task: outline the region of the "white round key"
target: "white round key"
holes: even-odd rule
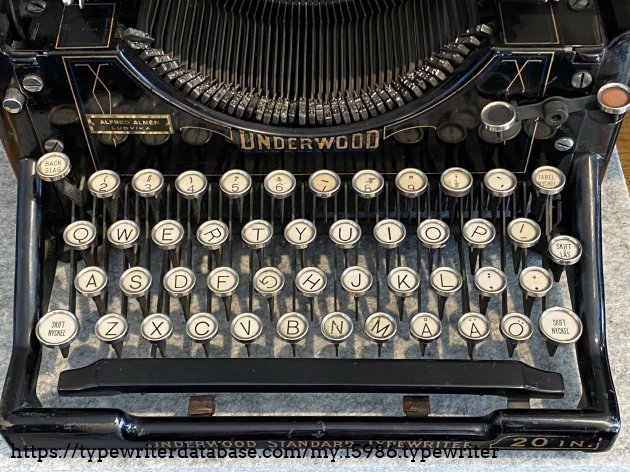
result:
[[[566,183],[566,177],[560,169],[550,166],[543,166],[536,169],[532,174],[532,183],[537,192],[544,195],[554,195],[558,194],[563,190]]]
[[[46,154],[39,158],[36,164],[36,171],[41,180],[48,182],[53,182],[62,180],[67,177],[71,170],[71,163],[69,158],[66,154],[59,152],[52,152]]]
[[[410,335],[420,342],[428,343],[438,338],[442,332],[442,323],[438,317],[430,313],[418,313],[411,319],[409,329],[410,327]]]
[[[527,218],[517,218],[509,223],[507,229],[508,237],[513,244],[520,248],[529,248],[535,245],[540,240],[541,234],[540,226],[534,221]]]
[[[122,250],[134,247],[138,242],[141,232],[140,228],[136,222],[131,220],[118,220],[109,227],[107,233],[107,237],[113,247]]]
[[[315,225],[310,220],[302,219],[297,219],[288,223],[284,230],[284,237],[295,249],[306,249],[315,239],[317,235],[317,231]]]
[[[119,282],[119,286],[122,292],[128,297],[134,299],[144,297],[150,289],[152,282],[152,275],[146,268],[140,267],[134,267],[125,271],[121,276]]]
[[[167,251],[175,249],[180,245],[184,237],[184,228],[180,223],[174,220],[164,220],[157,223],[153,228],[151,234],[152,239],[159,249]]]
[[[340,277],[341,287],[354,297],[361,297],[371,288],[373,281],[372,274],[365,268],[358,266],[351,266],[344,270]]]
[[[119,192],[121,183],[120,177],[116,172],[109,170],[100,170],[91,175],[88,181],[88,187],[91,194],[96,198],[101,199],[110,198],[114,196]]]
[[[533,324],[529,318],[519,313],[510,313],[502,318],[500,325],[500,330],[505,339],[517,342],[522,342],[531,338],[534,330]]]
[[[175,182],[175,186],[178,192],[186,199],[196,199],[202,196],[207,191],[208,183],[206,176],[200,172],[191,170],[183,173],[178,176]]]
[[[51,348],[64,348],[69,346],[77,337],[79,330],[79,322],[76,316],[71,312],[64,310],[55,310],[47,313],[39,319],[36,328],[36,336],[42,345]]]
[[[479,268],[474,276],[474,282],[478,291],[482,296],[491,297],[500,295],[507,287],[507,279],[504,273],[500,270],[490,266]]]
[[[438,219],[426,219],[421,222],[417,229],[417,235],[420,240],[422,245],[430,249],[438,249],[444,247],[447,243],[450,236],[450,229],[446,223]]]
[[[141,323],[141,334],[143,338],[152,343],[157,343],[168,340],[173,333],[174,329],[173,323],[170,317],[160,313],[148,315]]]
[[[229,230],[227,225],[221,221],[217,220],[210,220],[202,224],[197,231],[197,238],[199,242],[209,250],[218,250],[227,242],[229,234]]]
[[[327,276],[323,271],[315,267],[306,267],[298,272],[295,279],[297,289],[306,297],[314,297],[320,295],[325,290],[327,283]]]
[[[561,235],[554,238],[549,242],[548,251],[551,260],[555,263],[564,266],[572,265],[576,263],[581,259],[582,253],[582,245],[577,239],[570,236]]]
[[[332,224],[329,230],[329,236],[336,246],[343,249],[351,249],[357,244],[361,237],[362,232],[360,226],[355,221],[347,219],[343,219],[337,221]]]
[[[393,249],[399,246],[404,240],[406,236],[406,228],[400,221],[393,219],[385,219],[380,221],[374,226],[373,233],[375,238],[381,246],[387,249]]]
[[[484,177],[484,183],[489,194],[495,197],[505,198],[513,194],[518,182],[516,176],[511,172],[505,169],[499,169],[493,169],[487,172]]]
[[[235,317],[231,322],[230,329],[232,336],[238,341],[242,343],[250,343],[254,341],[262,334],[263,326],[263,322],[257,315],[250,313],[244,313]]]
[[[410,198],[415,198],[422,195],[427,190],[428,180],[426,174],[418,169],[412,168],[407,168],[398,173],[395,179],[395,183],[399,193],[404,196]]]
[[[553,285],[553,276],[550,271],[541,267],[531,266],[522,270],[519,275],[519,284],[523,292],[528,296],[538,298],[543,297],[549,293]]]
[[[66,245],[72,249],[81,251],[90,248],[95,242],[97,234],[97,230],[91,222],[80,220],[72,223],[66,227],[63,233],[63,238]]]
[[[194,273],[190,268],[184,267],[176,267],[166,273],[163,279],[163,285],[166,290],[172,297],[179,298],[188,296],[193,290],[196,283],[196,277]]]
[[[458,321],[458,331],[461,337],[468,341],[476,342],[485,339],[490,333],[490,322],[486,316],[476,313],[465,313]]]
[[[456,197],[462,197],[468,195],[472,189],[473,179],[472,175],[466,169],[455,167],[445,170],[441,175],[440,180],[441,188],[446,195]]]
[[[365,326],[365,331],[368,337],[377,342],[380,343],[386,342],[394,337],[397,331],[397,322],[391,315],[379,312],[371,315],[366,319]]]
[[[479,218],[475,218],[466,222],[463,228],[463,235],[465,240],[470,247],[474,249],[482,249],[487,247],[494,239],[496,235],[496,231],[494,226],[490,221]]]
[[[210,341],[215,338],[218,332],[219,324],[216,318],[212,314],[206,313],[197,313],[189,318],[186,325],[186,332],[189,338],[195,342],[200,343]]]
[[[321,325],[321,329],[323,336],[331,342],[337,344],[343,342],[351,336],[353,329],[353,323],[351,318],[344,313],[338,312],[334,312],[326,315],[323,319]]]
[[[145,169],[136,173],[132,179],[132,187],[138,196],[146,198],[154,197],[162,192],[165,182],[163,174],[157,170],[153,169]]]
[[[433,289],[437,291],[438,295],[445,297],[448,297],[459,292],[463,284],[463,280],[461,274],[453,268],[447,267],[438,267],[431,273],[430,282]]]
[[[362,170],[355,174],[352,180],[352,185],[355,191],[360,197],[370,199],[375,197],[383,191],[385,184],[384,178],[379,172],[372,170]]]
[[[308,331],[309,325],[308,321],[301,313],[291,312],[285,314],[279,318],[276,327],[278,335],[285,341],[291,343],[297,343],[305,337]]]
[[[309,178],[308,183],[311,191],[317,198],[329,198],[338,193],[341,187],[341,180],[338,174],[329,170],[321,170],[312,174]]]
[[[213,293],[221,297],[228,297],[232,295],[239,285],[239,275],[235,270],[229,267],[220,267],[213,270],[207,277],[207,286]]]
[[[96,266],[89,267],[86,267],[77,274],[74,280],[74,285],[77,291],[85,297],[92,298],[100,296],[107,287],[108,279],[107,273],[101,268]]]
[[[583,329],[582,321],[575,313],[565,308],[557,307],[553,307],[543,312],[539,319],[539,329],[542,335],[550,341],[559,344],[568,344],[575,343],[581,336]]]
[[[273,236],[273,227],[268,221],[259,219],[257,220],[253,220],[245,224],[242,229],[241,234],[243,240],[248,247],[252,249],[260,249],[269,245]]]
[[[252,180],[250,175],[246,171],[235,169],[227,172],[222,176],[219,182],[219,185],[221,189],[228,198],[237,199],[243,198],[244,196],[248,194],[252,186]]]
[[[264,180],[264,187],[268,194],[277,199],[285,199],[292,195],[297,185],[295,177],[292,173],[284,170],[276,170],[267,175]]]
[[[95,335],[100,341],[109,344],[117,343],[121,341],[128,335],[128,323],[126,319],[119,314],[108,314],[100,318],[99,318],[95,325]]]
[[[266,267],[258,270],[254,275],[253,281],[254,287],[260,294],[266,298],[272,298],[279,294],[285,283],[285,278],[283,273],[278,269],[274,267]]]
[[[392,269],[387,277],[389,289],[398,296],[403,297],[411,296],[418,288],[420,283],[420,278],[418,273],[414,270],[406,266],[403,266]]]

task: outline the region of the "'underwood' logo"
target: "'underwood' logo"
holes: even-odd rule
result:
[[[241,151],[258,152],[289,151],[305,152],[320,151],[358,151],[373,150],[378,148],[380,144],[380,133],[376,130],[372,130],[355,134],[323,137],[288,137],[274,136],[243,131],[239,131],[239,140],[238,145]]]

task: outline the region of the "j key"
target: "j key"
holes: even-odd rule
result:
[[[458,320],[458,331],[461,337],[467,342],[468,354],[472,361],[474,358],[474,351],[475,345],[487,338],[490,333],[490,322],[484,315],[476,313],[466,313]]]
[[[578,316],[573,312],[565,308],[555,307],[542,312],[538,323],[540,332],[546,340],[547,348],[550,356],[554,356],[559,345],[574,344],[579,339],[582,334],[583,328],[582,322]]]
[[[418,169],[412,168],[408,168],[399,172],[395,178],[395,182],[398,192],[403,196],[409,198],[416,198],[422,195],[427,190],[428,180],[426,174]]]
[[[323,336],[329,341],[334,344],[336,356],[338,356],[338,351],[339,345],[351,336],[353,329],[353,323],[351,318],[343,312],[334,312],[326,315],[322,320],[321,329]]]
[[[530,339],[534,331],[533,324],[530,319],[530,318],[519,313],[510,313],[503,317],[500,324],[500,330],[506,341],[509,357],[513,357],[514,352],[518,344],[526,341]]]
[[[128,323],[126,319],[119,314],[107,314],[99,319],[95,325],[95,336],[102,342],[112,346],[118,358],[122,358],[123,348],[123,342],[128,333]]]
[[[394,269],[388,274],[387,278],[389,289],[396,295],[398,303],[400,320],[402,321],[404,314],[404,302],[405,298],[410,296],[418,290],[420,283],[420,276],[416,271],[408,267],[402,266]]]
[[[106,313],[106,300],[105,295],[107,291],[108,278],[107,274],[102,268],[94,266],[86,267],[77,274],[74,280],[74,284],[77,291],[83,296],[92,299],[96,305],[99,316],[104,316]]]
[[[118,198],[121,185],[121,181],[120,177],[116,172],[109,170],[100,170],[91,175],[88,181],[88,188],[91,194],[96,198],[103,200],[110,215],[111,221],[116,221],[117,215]]]
[[[132,266],[138,265],[137,264],[136,248],[138,244],[141,232],[140,228],[136,222],[131,220],[120,220],[115,222],[108,228],[107,237],[113,247],[124,251],[127,262]]]
[[[411,336],[419,341],[421,356],[425,356],[427,346],[435,340],[439,338],[442,332],[442,324],[440,318],[430,313],[419,313],[411,319],[409,328]]]
[[[285,283],[285,278],[283,273],[278,269],[274,267],[265,267],[256,272],[253,279],[254,289],[268,300],[270,308],[270,316],[272,321],[274,319],[275,309],[275,298],[281,291]]]
[[[65,229],[63,233],[63,238],[66,245],[71,249],[79,251],[87,266],[93,266],[94,264],[92,256],[89,250],[95,243],[97,234],[97,230],[93,224],[87,221],[80,220],[70,224]]]
[[[152,275],[146,268],[140,267],[134,267],[125,271],[120,277],[119,286],[124,295],[132,299],[138,299],[143,315],[145,318],[149,316],[149,291],[152,284]]]
[[[193,271],[186,267],[176,267],[167,272],[163,279],[163,285],[166,290],[171,296],[180,300],[180,301],[185,319],[188,320],[190,316],[190,303],[188,297],[192,292],[196,283],[196,277]]]
[[[251,357],[251,345],[255,340],[259,338],[263,330],[263,324],[261,319],[257,315],[250,313],[244,313],[234,318],[230,326],[231,333],[234,339],[241,343],[245,344],[248,357]]]
[[[359,317],[359,298],[366,294],[372,286],[373,282],[372,274],[365,268],[358,266],[352,266],[345,269],[341,275],[340,280],[341,285],[344,290],[354,297],[355,303],[355,314],[357,321]]]
[[[502,294],[507,287],[507,279],[504,273],[500,270],[493,267],[482,267],[474,274],[474,282],[478,292],[479,292],[479,305],[481,314],[486,315],[488,305],[491,297],[496,297]]]
[[[278,334],[282,339],[290,344],[293,352],[293,357],[296,357],[296,344],[306,336],[309,326],[308,321],[301,313],[291,312],[280,317],[277,323],[276,328]]]
[[[577,239],[570,236],[561,235],[554,238],[549,242],[548,251],[549,257],[551,261],[550,268],[554,276],[555,281],[559,282],[565,267],[576,264],[581,259],[582,253],[582,245]]]
[[[166,357],[166,341],[172,336],[174,328],[172,321],[169,317],[164,314],[156,313],[157,314],[152,314],[145,318],[141,324],[141,336],[151,344],[151,357],[155,358],[157,354],[157,350],[159,350],[162,357]]]
[[[455,269],[448,267],[438,267],[431,273],[430,280],[431,286],[438,294],[438,310],[439,320],[443,319],[445,308],[445,304],[447,299],[460,291],[463,284],[463,279],[461,274]]]
[[[519,285],[523,293],[523,303],[525,316],[531,316],[532,307],[536,299],[544,297],[549,293],[553,285],[553,277],[549,270],[539,267],[529,267],[522,270],[519,276]]]
[[[513,246],[513,250],[512,254],[515,273],[518,273],[521,262],[526,263],[527,249],[532,247],[538,243],[542,234],[540,226],[533,220],[526,218],[518,218],[511,221],[507,227],[508,238]]]
[[[302,295],[309,298],[311,315],[311,322],[314,318],[314,298],[319,295],[325,290],[327,283],[327,278],[324,272],[318,268],[312,267],[306,267],[296,274],[295,281],[296,287]]]
[[[41,344],[46,347],[53,348],[59,348],[64,358],[68,357],[70,344],[77,338],[79,330],[79,322],[76,316],[71,312],[64,310],[55,310],[47,313],[39,319],[36,328],[36,335]]]
[[[194,342],[202,345],[207,358],[211,354],[209,349],[211,340],[215,338],[218,332],[219,325],[217,319],[212,314],[206,313],[197,313],[189,318],[186,325],[186,332],[189,338]]]
[[[223,299],[225,307],[227,320],[231,321],[231,314],[232,296],[239,284],[239,275],[235,270],[229,267],[220,267],[213,270],[208,276],[207,281],[207,285],[211,292]]]
[[[53,183],[56,189],[75,203],[82,208],[84,201],[84,197],[80,190],[66,179],[71,170],[71,163],[69,158],[66,154],[59,152],[52,152],[42,156],[36,163],[36,171],[41,180]]]
[[[369,337],[377,343],[378,349],[378,357],[381,357],[382,345],[386,342],[394,337],[397,331],[397,324],[395,318],[388,314],[384,313],[374,313],[368,317],[365,323],[365,331],[368,337]]]

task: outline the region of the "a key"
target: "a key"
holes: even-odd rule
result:
[[[141,324],[141,336],[151,344],[151,357],[156,358],[158,349],[163,358],[166,357],[166,341],[172,336],[174,329],[172,321],[167,315],[159,313],[152,314],[145,318]]]
[[[146,268],[140,267],[132,267],[124,272],[121,276],[119,282],[119,286],[121,290],[128,298],[137,299],[142,311],[143,317],[145,318],[149,316],[149,291],[152,284],[152,275]]]
[[[551,261],[550,268],[554,276],[556,282],[560,281],[562,274],[566,267],[576,264],[581,259],[582,253],[582,245],[577,239],[570,236],[561,235],[554,238],[549,242],[548,249],[549,257]]]
[[[405,298],[411,296],[418,290],[420,283],[420,275],[414,270],[406,266],[402,266],[394,269],[388,274],[387,278],[389,289],[396,295],[400,321],[402,321],[404,316],[404,302]]]
[[[368,317],[365,323],[365,331],[368,337],[369,337],[377,343],[378,349],[378,357],[381,357],[382,345],[386,342],[394,337],[397,331],[397,324],[395,318],[386,313],[379,312],[373,314]]]
[[[296,344],[306,336],[309,326],[308,321],[302,314],[295,312],[290,312],[281,316],[278,321],[276,327],[278,335],[285,341],[291,345],[293,357],[296,357]]]
[[[553,357],[560,345],[574,344],[581,337],[583,330],[582,320],[573,312],[565,308],[559,307],[552,307],[543,312],[539,318],[539,330],[545,339],[549,355]]]
[[[74,285],[77,291],[83,296],[87,298],[91,298],[94,302],[100,317],[104,316],[107,310],[106,303],[106,298],[108,279],[107,273],[102,268],[95,266],[85,268],[78,273],[74,280]]]
[[[55,310],[47,313],[39,319],[35,330],[37,338],[42,345],[49,348],[59,348],[63,357],[67,358],[69,354],[69,349],[71,344],[77,337],[79,330],[79,322],[76,316],[71,312],[64,310]]]
[[[398,191],[401,195],[407,198],[416,198],[424,194],[427,188],[428,182],[426,174],[420,170],[413,168],[406,168],[398,173],[395,179],[395,183]]]
[[[549,270],[539,267],[532,266],[522,270],[519,275],[519,285],[523,293],[523,299],[524,315],[530,317],[535,299],[547,296],[553,285],[553,277]]]
[[[235,317],[231,322],[230,329],[233,338],[239,342],[245,345],[248,357],[251,357],[251,345],[255,340],[259,338],[263,330],[263,324],[261,319],[256,315],[252,313],[244,313]]]
[[[351,266],[344,270],[341,275],[340,280],[341,285],[344,290],[354,297],[355,303],[355,314],[357,321],[359,318],[359,299],[369,291],[373,283],[373,278],[371,273],[365,268],[358,266]]]
[[[509,357],[512,358],[517,345],[530,339],[534,330],[530,318],[519,313],[509,313],[501,319],[500,328],[501,333],[506,341]]]
[[[159,207],[159,200],[165,185],[165,180],[162,173],[154,169],[145,169],[136,173],[132,179],[131,185],[137,195],[146,199],[148,204],[153,210],[154,221],[157,222],[160,220]]]
[[[442,322],[438,317],[430,313],[418,313],[411,319],[409,327],[411,336],[416,339],[419,343],[421,355],[423,358],[425,356],[427,346],[434,341],[439,338],[442,332]]]
[[[386,273],[390,273],[390,266],[391,250],[400,246],[406,237],[406,228],[400,221],[392,219],[383,219],[374,226],[373,233],[374,237],[380,246],[386,249]]]
[[[222,255],[221,251],[223,247],[228,240],[229,234],[229,230],[227,225],[221,221],[217,220],[209,220],[200,225],[197,231],[197,238],[200,243],[214,254],[218,265],[222,265]]]
[[[428,249],[429,269],[430,273],[433,269],[434,250],[445,247],[450,237],[450,228],[446,223],[438,219],[426,219],[421,222],[417,229],[417,235],[422,245]]]
[[[178,248],[184,239],[185,233],[183,226],[178,222],[174,220],[163,220],[154,225],[151,235],[153,241],[159,249],[167,252],[172,262],[173,266],[179,266],[179,259],[175,250]]]
[[[71,163],[69,158],[66,154],[59,152],[52,152],[44,155],[36,162],[36,172],[42,181],[53,183],[56,189],[80,207],[83,207],[84,201],[84,196],[78,188],[67,180],[67,176],[71,173]]]
[[[120,176],[116,172],[109,170],[101,170],[92,174],[88,180],[88,188],[91,194],[96,198],[102,200],[110,216],[111,221],[115,222],[117,218],[118,200],[121,184]]]
[[[468,354],[470,359],[474,360],[474,350],[476,345],[488,337],[490,333],[490,322],[484,315],[476,313],[465,313],[458,321],[458,331],[460,335],[467,343]]]
[[[475,286],[479,294],[479,305],[480,313],[484,315],[486,314],[489,302],[492,297],[496,297],[502,294],[507,287],[507,279],[504,273],[500,270],[490,266],[480,268],[475,274],[474,279]]]
[[[207,277],[207,285],[211,292],[223,299],[226,313],[227,320],[230,321],[231,317],[232,297],[239,284],[239,275],[235,270],[229,267],[220,267],[213,270]]]
[[[265,178],[263,184],[267,192],[272,198],[272,216],[275,209],[274,201],[276,199],[280,200],[280,209],[281,223],[284,219],[284,201],[294,193],[297,183],[294,175],[286,170],[276,170],[268,174]]]
[[[430,280],[431,285],[438,295],[438,311],[439,319],[442,320],[445,312],[445,306],[447,299],[460,291],[463,284],[463,279],[460,273],[455,269],[448,267],[438,267],[431,273]]]
[[[264,297],[268,299],[270,310],[270,317],[273,322],[276,309],[275,304],[275,298],[281,291],[285,283],[285,278],[283,273],[275,267],[266,267],[257,271],[253,279],[254,288]]]
[[[482,254],[482,250],[489,246],[495,238],[496,232],[494,225],[486,219],[476,218],[468,221],[463,227],[463,235],[464,239],[470,248],[470,265],[471,273],[475,272],[478,266],[480,269],[484,264]]]
[[[308,298],[310,303],[311,321],[314,320],[314,298],[324,292],[327,284],[327,278],[325,273],[317,267],[306,267],[296,274],[295,281],[296,287],[302,295]]]
[[[324,169],[311,174],[309,178],[308,183],[310,190],[316,198],[320,198],[324,200],[324,219],[326,223],[328,220],[328,199],[337,195],[341,187],[341,180],[338,174],[332,171]],[[315,214],[315,208],[314,206],[313,215],[313,222],[316,219]]]
[[[257,251],[260,268],[264,267],[264,248],[270,244],[273,236],[273,227],[268,221],[259,219],[257,220],[252,220],[244,225],[241,232],[242,239],[249,248]]]
[[[175,186],[178,192],[183,198],[193,201],[193,211],[198,222],[200,218],[201,199],[206,192],[208,187],[208,181],[204,174],[197,171],[191,170],[183,173],[178,176],[175,182]]]
[[[124,251],[125,257],[129,265],[133,266],[137,265],[137,255],[136,250],[141,233],[140,228],[136,222],[131,220],[118,220],[108,227],[107,237],[112,246],[117,249]]]
[[[196,283],[196,277],[193,271],[187,267],[175,267],[166,273],[163,279],[163,286],[170,296],[179,299],[181,305],[185,320],[188,320],[190,316],[190,302],[188,297],[192,292]]]
[[[233,169],[223,174],[219,181],[219,185],[224,194],[230,199],[235,200],[239,200],[239,221],[242,221],[243,217],[243,199],[250,191],[252,187],[252,180],[250,175],[243,170]]]
[[[66,227],[63,233],[63,238],[66,245],[71,249],[78,251],[81,255],[85,262],[86,266],[94,266],[93,256],[89,250],[95,243],[97,235],[97,230],[91,222],[80,220],[72,223]]]
[[[128,323],[126,319],[119,314],[115,314],[111,313],[99,318],[95,325],[95,336],[102,342],[112,346],[118,358],[122,358],[123,348],[123,342],[128,333]]]
[[[321,325],[321,329],[323,336],[335,346],[335,353],[338,358],[339,352],[339,345],[351,336],[353,329],[353,323],[351,318],[343,312],[334,312],[326,315],[323,319]]]
[[[186,332],[189,338],[195,343],[200,344],[203,346],[206,357],[210,357],[210,342],[217,336],[219,325],[217,319],[212,314],[206,313],[197,313],[189,318],[186,325]]]
[[[539,222],[545,209],[548,208],[548,203],[552,197],[562,192],[566,183],[566,177],[560,169],[550,166],[543,166],[534,170],[532,174],[532,184],[535,190],[536,194],[533,205],[534,211],[537,220]]]
[[[527,249],[532,247],[537,244],[541,236],[541,227],[534,221],[527,218],[518,218],[511,221],[507,226],[508,238],[512,244],[513,249],[512,254],[514,268],[514,272],[518,273],[521,263],[525,264],[527,256]]]

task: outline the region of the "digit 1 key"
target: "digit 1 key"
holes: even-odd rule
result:
[[[420,283],[420,276],[416,271],[408,267],[402,266],[394,269],[389,273],[387,278],[389,289],[396,295],[399,312],[399,317],[402,322],[404,315],[404,304],[405,298],[411,296],[418,290]]]
[[[93,197],[102,200],[109,214],[111,222],[115,222],[117,218],[118,202],[120,193],[121,181],[120,177],[116,172],[109,170],[100,170],[91,175],[88,181],[88,188]]]
[[[128,323],[126,319],[119,314],[107,314],[99,319],[95,325],[95,336],[102,342],[112,346],[118,358],[122,358],[123,348],[123,342],[128,333]]]
[[[189,338],[194,342],[202,345],[203,346],[206,357],[210,357],[210,341],[215,338],[218,332],[219,325],[217,319],[212,314],[206,313],[197,313],[189,318],[186,325],[186,332]]]
[[[35,332],[38,339],[43,346],[50,348],[59,348],[64,358],[67,358],[69,354],[69,348],[71,344],[77,337],[79,330],[79,322],[76,316],[71,312],[64,310],[55,310],[47,313],[42,317],[38,321]]]
[[[427,346],[435,340],[439,338],[442,332],[442,322],[438,317],[430,313],[419,313],[411,319],[409,328],[411,336],[419,342],[421,357],[425,356]]]
[[[351,336],[353,329],[353,323],[351,318],[343,312],[334,312],[326,315],[323,319],[321,325],[321,329],[323,336],[335,346],[335,353],[338,358],[339,352],[339,345]]]
[[[458,331],[460,335],[467,343],[468,354],[470,359],[474,360],[474,350],[476,345],[488,337],[490,330],[490,322],[484,315],[476,313],[466,313],[458,320]]]
[[[583,328],[582,322],[578,316],[573,312],[565,308],[558,307],[554,307],[548,309],[542,313],[539,319],[539,330],[545,339],[549,355],[553,357],[560,345],[575,344],[582,334]]]
[[[378,349],[378,357],[381,357],[382,345],[386,342],[394,337],[397,331],[397,324],[395,318],[386,313],[379,312],[373,314],[368,317],[365,323],[365,331],[368,337],[369,337],[377,343]]]
[[[325,273],[317,267],[307,267],[296,273],[295,282],[297,288],[303,296],[308,297],[310,303],[311,321],[314,321],[314,298],[324,292],[327,284],[327,278]]]
[[[500,331],[506,341],[509,357],[512,358],[517,345],[530,339],[534,331],[533,324],[530,319],[530,318],[519,313],[510,313],[502,318],[500,325]]]
[[[102,268],[95,266],[85,268],[78,273],[74,280],[74,284],[77,291],[83,296],[92,299],[95,304],[100,318],[104,316],[107,310],[106,303],[108,278],[107,274]]]
[[[293,357],[296,357],[296,344],[304,338],[308,331],[308,321],[302,314],[295,312],[291,312],[285,314],[279,318],[276,327],[278,335],[286,342],[290,343],[292,349]]]
[[[251,344],[262,335],[263,325],[262,320],[257,315],[250,313],[244,313],[234,318],[230,326],[231,333],[234,339],[241,343],[245,344],[248,357],[251,357]]]
[[[174,328],[172,321],[167,315],[159,313],[152,314],[145,318],[141,324],[141,336],[151,344],[151,357],[156,359],[158,350],[163,358],[166,357],[166,341],[172,336]]]
[[[231,315],[232,297],[239,284],[239,275],[234,269],[227,267],[220,267],[213,270],[207,277],[207,285],[211,292],[222,298],[224,302],[227,321],[231,321]]]
[[[562,274],[566,267],[576,264],[581,259],[582,253],[582,245],[577,239],[566,235],[561,235],[554,238],[549,242],[548,251],[551,262],[550,267],[556,282],[560,281]]]

